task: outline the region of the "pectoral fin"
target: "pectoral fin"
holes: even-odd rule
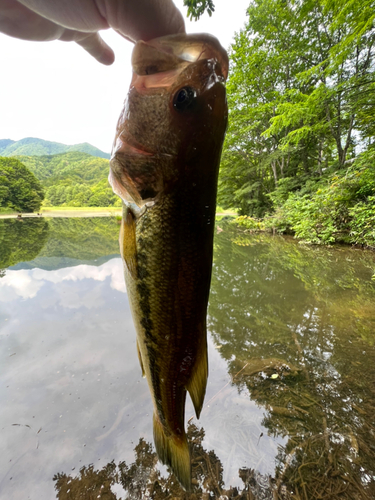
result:
[[[194,406],[196,415],[198,419],[200,415],[203,405],[206,389],[208,374],[208,370],[207,347],[206,339],[204,339],[204,344],[198,352],[198,356],[193,369],[191,377],[186,387],[186,388],[189,393]]]
[[[136,280],[138,273],[137,259],[136,236],[136,227],[135,216],[129,208],[125,208],[122,221],[120,236],[120,248],[122,257],[126,264],[128,270],[132,277]]]

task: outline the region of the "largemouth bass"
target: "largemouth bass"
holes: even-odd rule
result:
[[[119,119],[111,159],[110,182],[114,190],[123,200],[123,216],[120,234],[120,245],[129,300],[136,329],[139,360],[152,396],[154,408],[153,422],[155,447],[160,460],[170,466],[184,488],[189,490],[191,483],[190,455],[184,427],[185,398],[188,390],[198,419],[204,402],[208,372],[206,326],[206,317],[211,275],[218,168],[227,122],[227,107],[224,83],[228,72],[228,56],[216,39],[208,35],[174,35],[136,44],[132,54],[133,77],[124,107]]]

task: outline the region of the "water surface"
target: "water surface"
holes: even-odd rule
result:
[[[119,226],[112,218],[36,220],[0,220],[0,448],[0,498],[14,499],[139,498],[272,498],[329,498],[366,499],[375,497],[375,254],[345,247],[329,249],[303,246],[287,238],[240,234],[224,223],[219,223],[224,230],[216,236],[208,325],[210,373],[205,404],[200,420],[196,421],[190,400],[185,413],[193,456],[194,497],[184,494],[166,468],[158,465],[152,443],[152,406],[146,381],[142,379],[136,352],[135,335],[127,299],[117,241]]]

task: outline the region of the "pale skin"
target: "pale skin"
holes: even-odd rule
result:
[[[102,64],[109,65],[113,63],[115,58],[113,50],[108,46],[100,36],[99,31],[107,29],[112,29],[128,40],[135,42],[140,39],[145,40],[176,33],[185,33],[185,27],[183,17],[171,0],[0,0],[0,32],[15,38],[32,41],[49,41],[56,40],[76,42]]]

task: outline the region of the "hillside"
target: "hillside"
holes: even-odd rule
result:
[[[21,156],[17,157],[41,182],[45,190],[44,206],[120,206],[122,201],[114,194],[108,183],[109,162],[107,159],[95,157],[85,153],[77,152],[68,152],[63,154],[39,156]]]
[[[67,145],[56,142],[52,142],[37,138],[25,138],[18,141],[14,141],[10,139],[0,139],[0,156],[6,157],[11,156],[38,156],[59,154],[63,153],[76,151],[86,153],[96,157],[109,159],[110,155],[87,143],[72,145]]]
[[[46,187],[61,183],[69,184],[73,182],[78,183],[84,182],[89,184],[93,184],[108,177],[109,163],[108,159],[99,158],[86,153],[78,152],[69,152],[60,154],[38,156],[24,155],[20,155],[16,157],[27,166]]]

